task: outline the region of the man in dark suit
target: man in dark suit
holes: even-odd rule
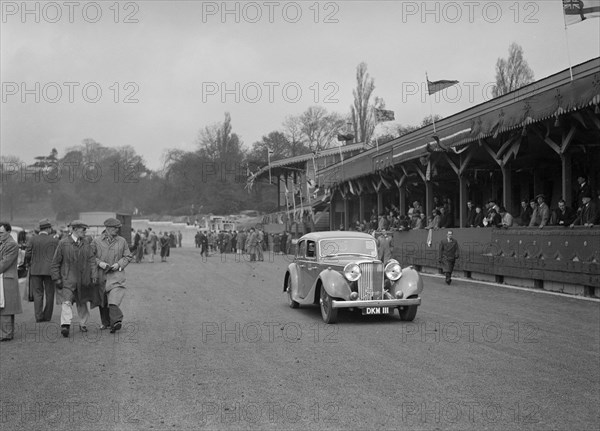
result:
[[[600,223],[600,212],[598,212],[596,205],[591,198],[591,193],[585,193],[582,197],[583,207],[577,218],[570,226],[581,225],[587,227],[592,227],[596,224]]]
[[[451,284],[451,277],[455,263],[455,262],[459,257],[459,247],[457,241],[453,237],[453,232],[448,230],[446,239],[440,242],[439,251],[439,261],[442,266],[442,271],[445,275],[445,280],[447,284]]]
[[[553,224],[565,227],[569,226],[575,219],[576,215],[574,211],[570,207],[566,206],[566,202],[562,198],[558,203],[558,209],[555,210],[554,215],[555,220]]]
[[[48,219],[44,219],[39,222],[39,234],[31,237],[27,243],[25,255],[25,265],[29,267],[30,285],[33,291],[34,307],[34,311],[36,322],[50,321],[52,317],[55,293],[55,287],[51,277],[50,268],[51,262],[59,240],[53,236],[51,224]],[[46,303],[44,308],[44,292],[46,297]]]
[[[466,223],[465,227],[475,227],[475,223],[476,211],[475,207],[472,201],[468,201],[467,204]]]

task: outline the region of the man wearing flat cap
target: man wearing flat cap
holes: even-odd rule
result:
[[[550,209],[545,202],[545,196],[542,194],[538,194],[535,199],[536,199],[538,206],[534,211],[529,226],[532,227],[537,226],[541,229],[549,223],[550,217]]]
[[[29,270],[29,280],[30,286],[33,292],[34,310],[36,322],[50,321],[52,317],[55,297],[55,287],[51,275],[50,268],[53,257],[59,241],[52,233],[52,227],[49,219],[44,219],[39,221],[39,234],[31,237],[27,243],[24,261]],[[46,303],[44,308],[44,293],[46,298]]]
[[[96,264],[99,269],[99,283],[102,302],[99,308],[102,325],[101,329],[111,328],[109,332],[113,333],[122,327],[123,314],[120,308],[121,303],[125,293],[125,280],[124,269],[131,261],[133,257],[125,239],[118,234],[122,224],[118,219],[110,218],[104,221],[105,230],[102,235],[94,239],[95,257]]]
[[[79,325],[82,332],[88,331],[86,326],[89,315],[86,299],[83,292],[97,282],[98,273],[95,258],[95,254],[91,242],[85,236],[88,225],[79,220],[74,220],[71,224],[71,234],[60,240],[54,254],[50,270],[52,278],[55,283],[57,291],[57,303],[61,303],[61,333],[64,337],[68,337],[72,319],[72,303],[76,303],[80,321]]]

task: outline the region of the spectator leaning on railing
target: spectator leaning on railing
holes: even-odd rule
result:
[[[513,226],[513,216],[507,211],[505,207],[501,206],[500,209],[501,223],[497,227],[508,228]]]
[[[582,198],[583,205],[581,211],[575,221],[571,225],[572,228],[576,225],[579,225],[587,227],[592,227],[596,224],[600,223],[600,214],[595,203],[591,198],[591,193],[587,192]]]
[[[475,225],[476,210],[474,205],[472,201],[468,200],[467,205],[466,223],[465,227],[474,227]]]
[[[548,224],[550,217],[550,210],[548,206],[545,202],[545,195],[541,194],[536,195],[537,205],[533,212],[531,220],[529,226],[532,227],[538,226],[536,227],[542,228]]]
[[[533,210],[528,201],[525,197],[524,199],[521,200],[521,205],[519,217],[519,225],[522,226],[529,226]]]
[[[484,214],[482,210],[481,206],[477,205],[476,208],[476,215],[474,221],[473,227],[482,227],[484,226],[483,222],[484,218]]]
[[[563,226],[565,227],[571,225],[574,221],[576,217],[575,211],[573,211],[570,207],[566,206],[564,199],[560,199],[558,203],[558,207],[553,213],[550,224],[553,225]]]

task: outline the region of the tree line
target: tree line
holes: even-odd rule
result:
[[[375,85],[367,70],[367,63],[360,63],[356,70],[356,87],[353,91],[353,102],[347,115],[331,112],[320,106],[312,106],[301,114],[287,116],[279,129],[270,132],[247,148],[235,132],[230,114],[225,112],[223,121],[201,128],[195,140],[195,151],[168,149],[164,152],[162,168],[154,171],[147,167],[142,157],[131,146],[111,147],[87,138],[80,144],[67,149],[61,158],[55,148],[46,155],[36,157],[34,164],[27,164],[15,156],[1,155],[2,195],[3,217],[13,218],[15,209],[26,203],[49,199],[57,220],[70,220],[83,211],[122,211],[140,215],[164,215],[193,217],[198,214],[232,214],[247,209],[269,212],[277,208],[276,188],[258,182],[251,191],[247,189],[246,180],[248,176],[267,164],[268,159],[273,161],[310,153],[317,153],[338,144],[338,137],[343,131],[345,142],[371,143],[376,125],[375,109],[385,109],[385,100],[374,96]],[[499,58],[496,67],[496,97],[533,81],[533,73],[523,58],[522,47],[511,43],[508,60]],[[396,125],[385,136],[378,136],[378,145],[439,119],[428,116],[418,125]]]

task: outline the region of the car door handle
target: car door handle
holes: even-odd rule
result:
[[[310,266],[309,265],[308,270],[313,270],[318,268],[318,266]]]
[[[298,266],[299,268],[303,268],[307,265],[301,264],[299,264]]]

